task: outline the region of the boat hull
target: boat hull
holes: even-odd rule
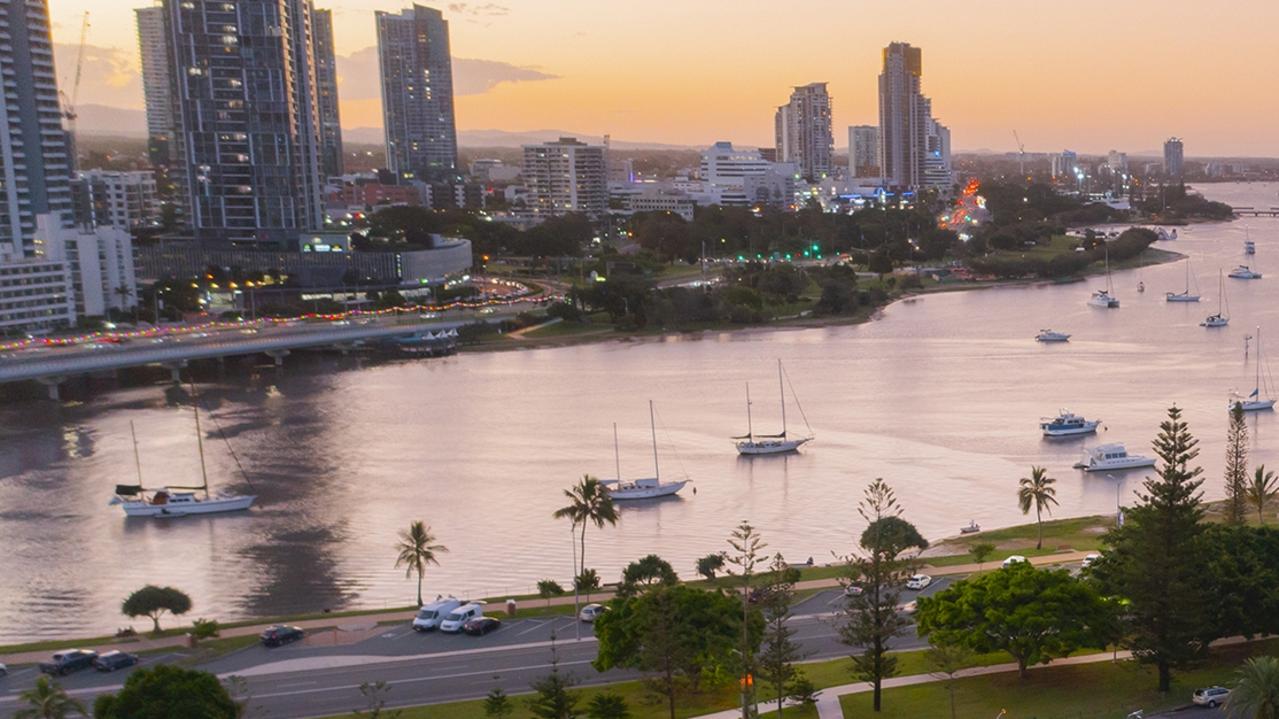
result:
[[[1114,308],[1119,308],[1120,304],[1118,300],[1114,298],[1093,297],[1088,300],[1087,304],[1094,307],[1109,309]]]
[[[797,452],[802,445],[809,441],[809,437],[792,440],[764,441],[744,441],[735,444],[740,455],[747,456],[772,455]]]
[[[1187,303],[1200,301],[1200,296],[1196,295],[1174,294],[1170,293],[1166,295],[1166,302],[1178,302]]]
[[[1036,341],[1043,343],[1061,343],[1068,342],[1071,335],[1067,334],[1054,334],[1048,335],[1042,334],[1035,337]]]
[[[1214,328],[1217,327],[1224,327],[1228,325],[1229,321],[1227,318],[1215,317],[1206,318],[1201,324],[1202,327]]]
[[[194,502],[177,504],[152,504],[148,502],[137,502],[129,501],[120,503],[127,517],[175,517],[243,511],[249,509],[257,498],[253,494],[220,498],[216,498]]]
[[[1045,437],[1062,437],[1075,436],[1095,433],[1101,421],[1088,421],[1082,427],[1062,428],[1055,428],[1041,427]]]
[[[1080,467],[1086,472],[1100,472],[1121,471],[1155,466],[1156,462],[1153,458],[1132,458],[1122,461],[1100,462],[1093,464],[1087,464]]]
[[[665,482],[653,487],[614,489],[609,490],[610,498],[615,501],[632,501],[658,498],[675,495],[686,485],[689,480],[682,480],[673,482]]]
[[[1232,411],[1237,404],[1242,406],[1242,410],[1246,412],[1273,410],[1276,403],[1275,399],[1268,399],[1264,400],[1246,400],[1228,403],[1228,411]]]

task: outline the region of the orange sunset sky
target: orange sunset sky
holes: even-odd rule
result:
[[[1014,127],[1030,151],[1152,151],[1170,134],[1185,137],[1188,155],[1279,155],[1279,0],[1074,0],[1065,3],[1040,0],[917,0],[900,3],[853,0],[482,0],[478,2],[421,3],[443,10],[450,23],[458,95],[456,108],[459,131],[559,129],[626,140],[701,145],[723,138],[745,145],[771,144],[773,108],[784,101],[791,85],[828,81],[835,108],[836,145],[847,144],[845,125],[877,122],[876,79],[882,45],[898,39],[924,48],[924,91],[933,98],[934,114],[952,129],[956,150],[1014,150]],[[132,8],[147,4],[138,0],[50,0],[61,80],[70,76],[82,12],[92,11],[80,103],[142,108]],[[317,0],[317,6],[334,9],[344,127],[380,127],[373,11],[405,8],[401,0]]]

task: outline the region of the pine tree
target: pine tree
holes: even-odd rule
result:
[[[791,606],[795,598],[794,587],[798,571],[787,566],[781,554],[776,554],[770,567],[769,582],[764,588],[765,592],[763,611],[765,625],[761,648],[758,656],[757,675],[772,687],[776,697],[778,716],[782,714],[784,701],[790,693],[789,688],[798,673],[794,664],[806,655],[794,638],[797,630],[790,626]]]
[[[1227,522],[1233,524],[1244,524],[1247,508],[1246,489],[1248,481],[1248,432],[1241,404],[1236,403],[1231,411],[1227,442],[1226,466],[1225,470],[1226,506],[1225,517]]]
[[[1203,516],[1201,467],[1191,466],[1198,454],[1197,442],[1182,419],[1180,410],[1173,406],[1153,446],[1161,462],[1156,477],[1147,477],[1138,496],[1141,503],[1127,510],[1123,527],[1110,530],[1105,539],[1110,548],[1094,573],[1108,594],[1127,598],[1125,641],[1139,661],[1156,666],[1161,693],[1170,690],[1172,670],[1183,668],[1202,656],[1212,636],[1211,601],[1204,583],[1206,564],[1202,551]]]
[[[526,700],[530,713],[539,719],[575,719],[579,717],[577,706],[580,699],[579,695],[569,691],[574,683],[572,677],[561,674],[558,667],[558,655],[554,644],[555,638],[552,633],[551,660],[551,670],[549,674],[533,682],[531,686],[535,694]]]

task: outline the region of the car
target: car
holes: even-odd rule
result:
[[[844,588],[843,593],[845,597],[854,597],[861,596],[864,592],[864,588],[857,584],[849,584]]]
[[[139,662],[139,657],[135,654],[114,650],[103,653],[92,662],[94,668],[102,672],[109,672],[135,665]]]
[[[591,603],[582,608],[579,614],[580,621],[589,623],[593,622],[608,609],[604,605],[596,603]]]
[[[1088,553],[1083,559],[1081,565],[1084,568],[1088,568],[1101,558],[1100,553]]]
[[[921,590],[929,586],[933,581],[931,576],[922,574],[914,574],[906,581],[906,588],[910,590]]]
[[[1192,697],[1193,704],[1200,706],[1207,706],[1211,708],[1215,708],[1224,703],[1230,694],[1230,689],[1219,686],[1211,686],[1213,687],[1202,688],[1194,691]]]
[[[6,676],[8,672],[6,664],[0,663],[0,677]]]
[[[500,620],[494,617],[486,616],[479,616],[464,623],[461,630],[468,635],[479,636],[487,634],[500,628],[501,624]]]
[[[462,604],[461,600],[452,597],[438,599],[421,607],[412,622],[413,629],[418,632],[427,632],[438,628],[444,618]]]
[[[280,625],[273,625],[260,633],[260,639],[263,645],[268,648],[281,646],[288,643],[301,640],[305,634],[302,628],[296,626]]]
[[[62,676],[77,671],[91,667],[98,656],[96,651],[77,649],[71,649],[53,654],[51,662],[43,662],[39,664],[39,670],[45,674]]]
[[[1011,555],[1003,561],[1001,567],[1006,568],[1016,564],[1024,563],[1028,562],[1027,558],[1021,555]]]
[[[902,606],[902,612],[908,615],[912,615],[916,613],[918,607],[917,602],[913,600],[909,602]]]
[[[462,630],[464,625],[469,621],[483,616],[483,604],[476,602],[470,602],[456,608],[445,616],[438,626],[439,630],[444,633],[456,633]]]

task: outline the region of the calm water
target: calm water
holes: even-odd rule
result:
[[[1102,437],[1146,454],[1165,408],[1177,402],[1200,438],[1208,497],[1219,497],[1228,390],[1251,387],[1252,369],[1244,364],[1244,338],[1262,324],[1279,353],[1279,220],[1249,219],[1187,228],[1165,247],[1189,254],[1203,303],[1165,304],[1162,292],[1183,288],[1184,263],[1115,274],[1122,310],[1104,311],[1084,305],[1093,282],[943,294],[894,305],[877,321],[856,327],[749,332],[545,350],[469,355],[436,361],[377,363],[322,358],[294,362],[283,371],[232,369],[223,380],[205,381],[201,393],[253,480],[261,506],[245,516],[127,521],[107,503],[114,483],[135,479],[129,422],[140,438],[144,482],[184,483],[199,475],[189,400],[183,390],[151,384],[96,392],[83,406],[21,401],[0,410],[0,641],[111,630],[128,622],[116,612],[126,592],[147,582],[180,586],[195,598],[194,616],[230,618],[329,608],[402,605],[413,600],[414,583],[393,567],[395,533],[414,519],[425,519],[451,551],[428,573],[426,591],[495,594],[527,591],[536,579],[571,575],[568,526],[550,519],[564,488],[585,472],[613,476],[612,422],[619,423],[623,475],[651,473],[647,399],[656,400],[663,476],[692,476],[697,494],[625,511],[620,526],[588,535],[588,562],[611,581],[629,560],[656,551],[689,575],[695,558],[722,548],[731,526],[746,518],[760,527],[771,546],[795,562],[846,551],[862,524],[854,509],[867,481],[882,476],[894,486],[908,517],[931,538],[951,535],[971,518],[989,527],[1021,522],[1014,489],[1031,464],[1045,464],[1058,479],[1059,516],[1107,512],[1141,480],[1138,472],[1116,480],[1072,471],[1084,441],[1044,441],[1037,420],[1063,406],[1106,420]],[[778,422],[775,360],[782,358],[818,439],[799,456],[739,460],[727,438],[744,430],[743,384],[752,381],[758,430]],[[1217,271],[1241,262],[1246,227],[1260,248],[1252,263],[1268,274],[1261,282],[1227,281],[1232,325],[1212,332],[1197,326],[1217,305]],[[1278,205],[1279,185],[1207,186],[1208,196],[1241,205]],[[1279,416],[1254,416],[1254,461],[1279,461]],[[209,422],[208,456],[214,481],[236,482],[236,463]],[[1074,333],[1068,345],[1043,347],[1030,339],[1041,326]]]

